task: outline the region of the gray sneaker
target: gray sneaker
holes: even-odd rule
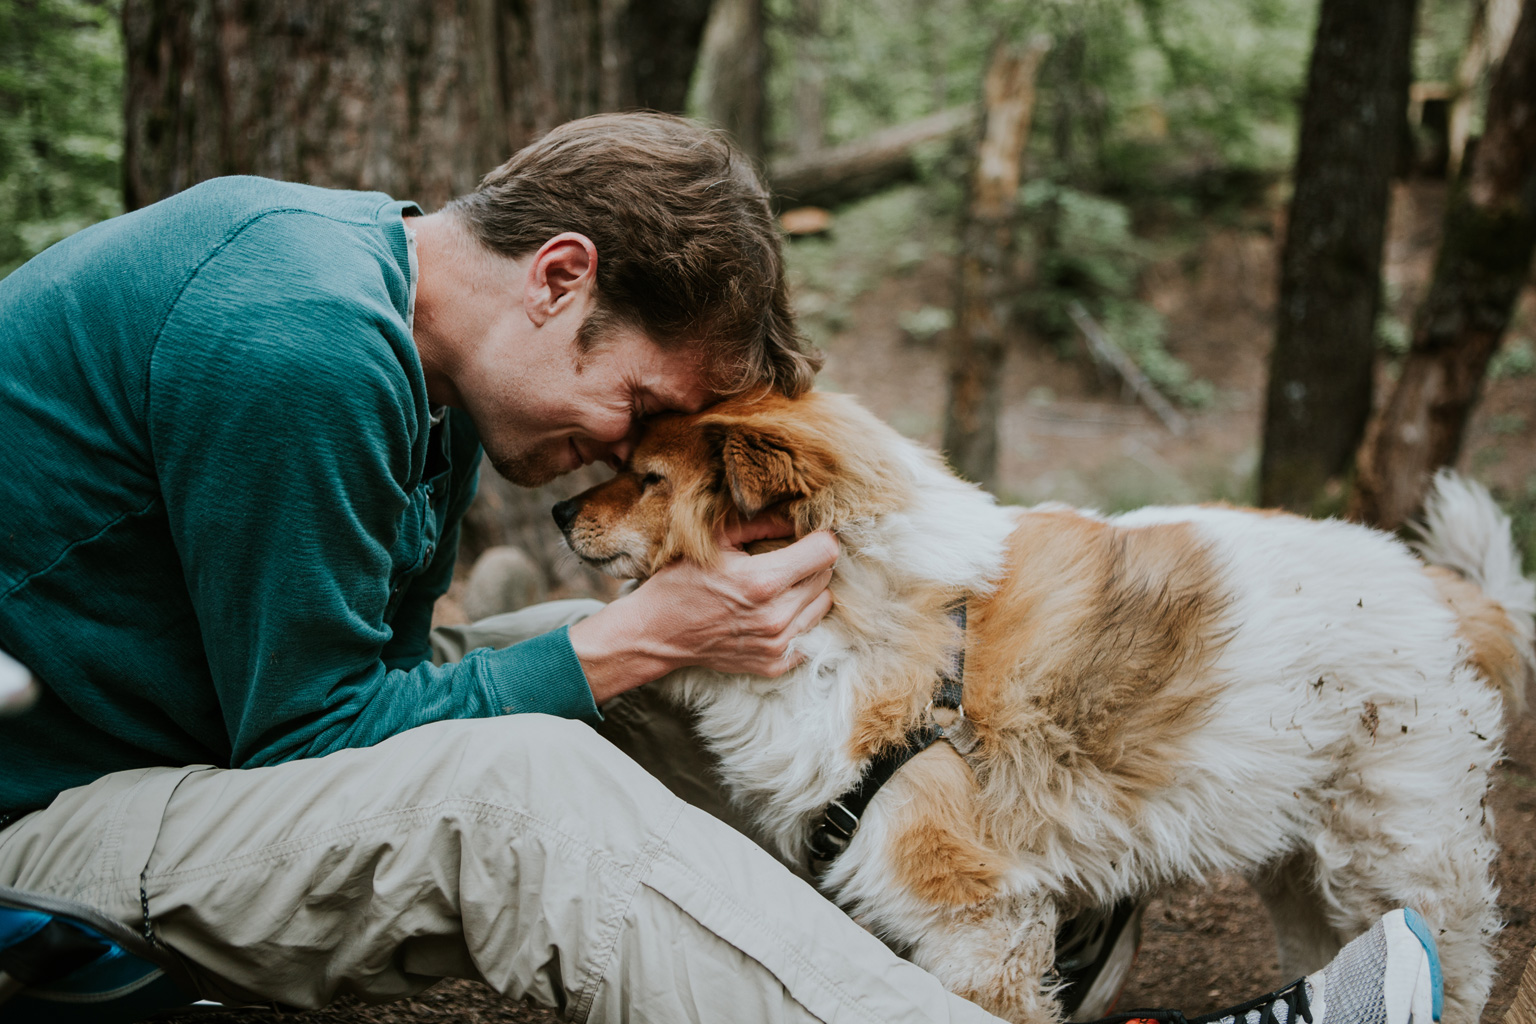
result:
[[[1442,975],[1435,944],[1425,920],[1413,909],[1399,909],[1382,916],[1370,930],[1346,945],[1327,967],[1265,996],[1220,1011],[1187,1018],[1179,1011],[1137,1010],[1102,1018],[1103,1024],[1127,1024],[1136,1020],[1151,1024],[1295,1024],[1298,1020],[1313,1024],[1429,1024],[1440,1019],[1443,1004]]]

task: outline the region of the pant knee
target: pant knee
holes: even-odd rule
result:
[[[526,714],[424,727],[426,734],[418,738],[432,751],[428,761],[445,774],[434,787],[438,803],[493,808],[543,821],[575,833],[602,833],[608,837],[651,832],[654,822],[674,813],[679,800],[649,773],[583,723],[537,714]]]

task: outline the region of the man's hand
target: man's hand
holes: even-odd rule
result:
[[[776,677],[796,665],[803,656],[790,648],[793,640],[819,623],[833,605],[828,585],[839,548],[830,532],[813,533],[784,548],[754,556],[741,549],[750,542],[786,535],[784,523],[763,518],[732,527],[718,537],[721,555],[714,569],[681,560],[669,565],[595,615],[571,627],[570,640],[583,667],[597,703],[684,666],[701,665],[720,671]]]

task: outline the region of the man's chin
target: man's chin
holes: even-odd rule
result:
[[[490,456],[493,467],[502,476],[514,484],[526,488],[534,488],[544,486],[572,469],[546,452],[520,454],[509,457]]]

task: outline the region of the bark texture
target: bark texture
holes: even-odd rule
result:
[[[767,57],[764,0],[715,0],[706,28],[699,59],[698,82],[702,109],[706,118],[729,133],[741,150],[761,165],[766,153],[767,98],[766,89]]]
[[[1329,480],[1347,472],[1371,408],[1374,331],[1380,300],[1380,265],[1391,174],[1405,128],[1416,0],[1323,0],[1309,70],[1288,228],[1282,256],[1276,339],[1271,359],[1259,484],[1260,503],[1311,512]]]
[[[1434,470],[1455,462],[1489,362],[1498,347],[1530,271],[1536,243],[1536,3],[1529,0],[1491,85],[1484,134],[1472,151],[1466,173],[1456,187],[1445,213],[1443,238],[1429,292],[1416,315],[1412,344],[1391,397],[1361,450],[1357,483],[1350,510],[1352,517],[1393,530],[1417,513]]]
[[[1041,36],[1022,49],[1000,46],[995,52],[984,79],[984,126],[969,184],[967,214],[962,224],[955,329],[949,334],[949,393],[943,446],[953,467],[964,477],[995,489],[1002,371],[1009,304],[1014,293],[1015,212],[1022,162],[1035,105],[1037,72],[1050,44]]]
[[[795,77],[792,94],[793,125],[790,134],[790,149],[798,156],[805,156],[822,150],[825,140],[825,113],[828,70],[824,49],[825,31],[823,13],[823,0],[793,0],[787,27],[795,49]]]
[[[707,0],[661,0],[655,4],[609,0],[271,0],[126,0],[122,14],[127,53],[125,192],[127,206],[134,209],[214,176],[245,172],[338,187],[382,190],[433,207],[473,187],[481,175],[537,135],[574,116],[639,106],[680,110],[707,12]]]

